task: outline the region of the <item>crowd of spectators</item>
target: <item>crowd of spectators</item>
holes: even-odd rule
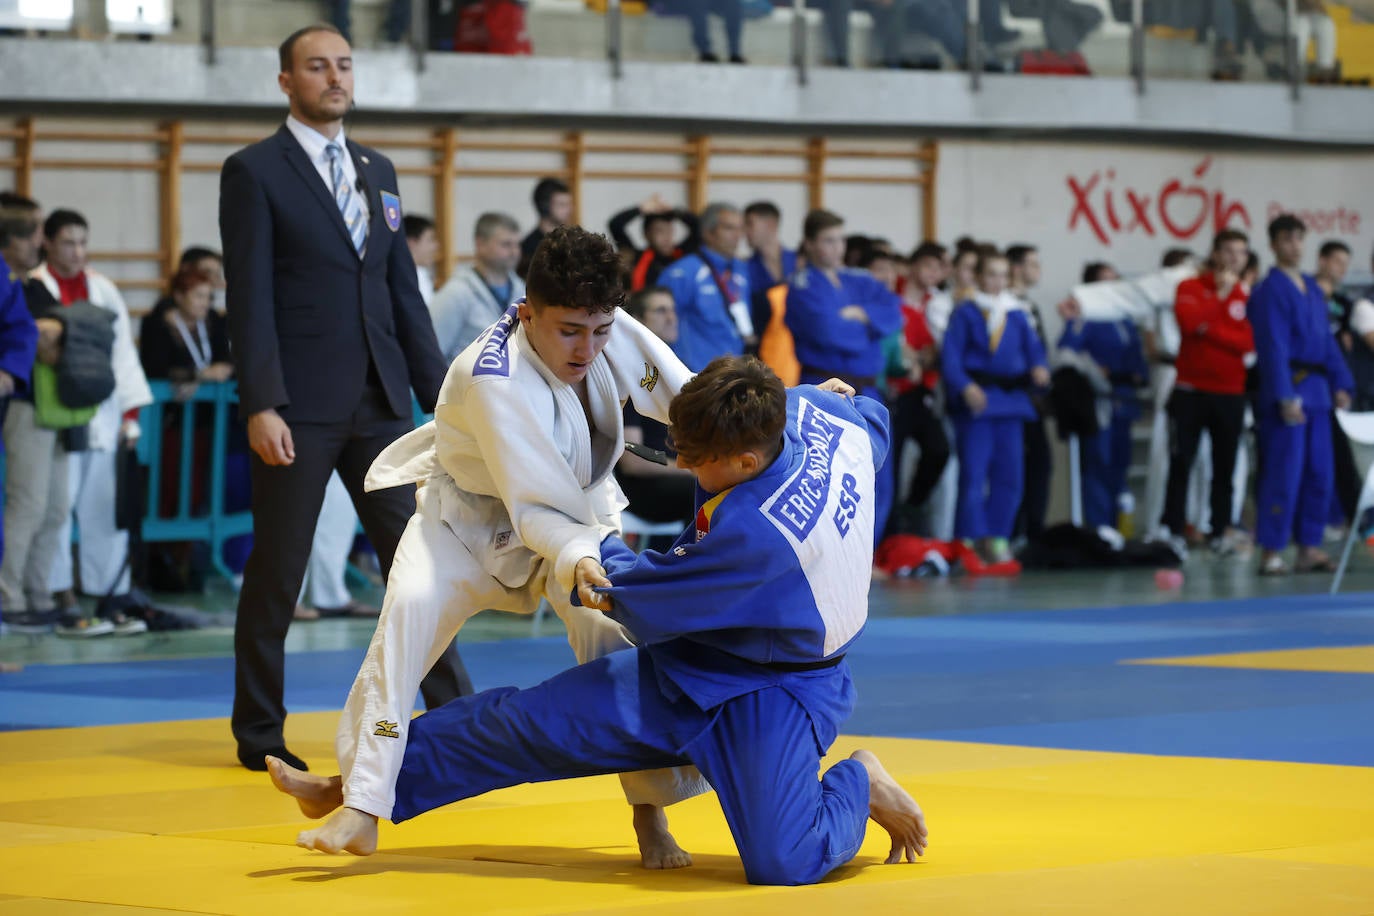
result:
[[[1304,226],[1286,215],[1269,227],[1276,266],[1262,279],[1250,238],[1231,228],[1203,256],[1171,248],[1158,272],[1126,279],[1103,261],[1083,266],[1083,282],[1055,306],[1064,330],[1050,339],[1037,293],[1042,264],[1034,242],[921,241],[908,256],[823,209],[807,213],[799,247],[785,246],[775,202],[712,202],[699,215],[655,196],[615,214],[607,229],[622,251],[629,311],[696,370],[723,354],[759,353],[790,385],[837,377],[891,407],[895,442],[878,493],[878,532],[965,543],[990,570],[1014,571],[1017,548],[1044,534],[1055,432],[1080,449],[1082,523],[1090,529],[1144,534],[1183,556],[1201,543],[1218,555],[1247,555],[1258,536],[1263,574],[1330,567],[1321,542],[1329,530],[1351,525],[1360,482],[1333,409],[1374,407],[1374,304],[1342,290],[1351,250],[1339,239],[1322,242],[1313,274],[1302,274]],[[138,631],[137,621],[94,617],[79,602],[130,591],[127,533],[115,524],[118,457],[138,442],[140,410],[152,401],[147,380],[168,380],[175,400],[234,376],[223,314],[224,278],[220,256],[208,247],[187,249],[163,297],[136,329],[115,284],[87,265],[88,225],[83,215],[7,193],[0,197],[0,250],[9,280],[22,286],[34,342],[7,325],[0,363],[7,470],[0,594],[6,621],[81,636]],[[557,179],[543,179],[534,190],[535,227],[523,238],[515,215],[488,211],[475,221],[472,258],[434,286],[440,251],[433,223],[411,214],[403,226],[442,352],[450,361],[523,295],[522,267],[544,234],[574,218],[572,191]],[[633,517],[651,522],[685,521],[694,509],[691,476],[627,452],[616,469]],[[211,414],[164,410],[161,513],[176,511],[182,424],[195,423],[192,503],[205,509]],[[311,588],[328,611],[353,604],[342,584],[342,568],[356,523],[345,498],[317,537]],[[246,445],[236,423],[226,482],[229,508],[246,506]],[[671,454],[666,428],[626,410],[626,441]],[[1138,437],[1151,448],[1142,504],[1129,476]],[[205,558],[184,545],[163,562],[183,569]],[[90,396],[65,412],[53,392],[81,389]],[[1300,548],[1291,565],[1280,553],[1295,536]],[[320,616],[303,597],[298,620]],[[1134,428],[1149,415],[1154,427],[1140,438]],[[81,531],[73,569],[72,519]],[[240,569],[246,549],[225,560]]]

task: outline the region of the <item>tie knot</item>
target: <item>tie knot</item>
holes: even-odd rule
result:
[[[330,160],[336,160],[341,156],[342,152],[340,147],[337,143],[331,142],[326,145],[325,150],[326,154]]]

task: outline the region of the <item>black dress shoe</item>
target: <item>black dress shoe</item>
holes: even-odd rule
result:
[[[715,54],[711,52],[700,52],[698,59],[700,63],[719,63],[719,57]]]
[[[238,750],[238,757],[243,766],[250,771],[263,772],[267,771],[266,756],[272,756],[280,759],[285,763],[299,770],[308,771],[308,766],[303,760],[292,753],[283,746],[256,751]]]

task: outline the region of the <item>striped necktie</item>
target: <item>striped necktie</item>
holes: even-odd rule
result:
[[[347,182],[343,167],[342,150],[338,144],[330,142],[325,148],[330,164],[332,188],[336,204],[339,208],[356,251],[361,256],[365,251],[367,236],[367,226],[363,216],[361,205]]]

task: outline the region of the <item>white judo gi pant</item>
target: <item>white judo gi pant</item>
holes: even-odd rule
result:
[[[415,697],[421,680],[467,620],[485,608],[533,614],[543,594],[563,621],[578,664],[634,644],[624,628],[599,611],[570,605],[570,597],[550,581],[552,564],[546,561],[524,587],[508,588],[488,573],[442,518],[440,489],[456,487],[448,478],[436,478],[418,488],[417,508],[398,544],[378,625],[340,720],[336,741],[345,805],[389,820],[393,812],[396,779],[402,765]],[[665,806],[710,790],[710,786],[693,766],[624,774],[622,780],[628,803]]]
[[[58,592],[73,588],[74,582],[71,545],[73,516],[80,531],[79,557],[82,592],[88,595],[124,594],[130,592],[130,577],[128,565],[128,532],[116,528],[116,453],[102,450],[69,453],[67,462],[70,507],[57,534],[57,546],[49,577],[49,591]]]
[[[312,543],[312,548],[299,600],[316,608],[336,609],[348,605],[353,598],[346,586],[346,570],[348,558],[359,524],[358,516],[346,488],[337,472],[332,472],[329,478]]]

